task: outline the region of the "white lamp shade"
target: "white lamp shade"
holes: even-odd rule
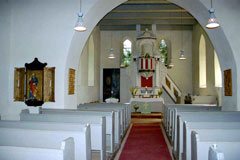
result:
[[[112,47],[110,50],[110,53],[108,57],[109,59],[113,59],[116,58],[113,52],[114,51]]]
[[[210,8],[209,12],[210,14],[209,21],[208,19],[208,24],[205,26],[210,29],[211,29],[219,27],[220,25],[216,19],[215,15],[214,14],[214,10],[215,12],[214,8]]]
[[[179,59],[181,60],[185,60],[186,58],[184,56],[184,51],[183,48],[180,52],[180,56]]]
[[[78,14],[78,19],[76,24],[74,28],[75,31],[81,32],[86,31],[86,26],[85,28],[83,20],[82,16],[83,18],[83,14],[84,13],[80,12]]]

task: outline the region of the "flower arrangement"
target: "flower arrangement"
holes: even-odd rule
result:
[[[161,89],[157,91],[158,96],[160,97],[162,95],[163,91],[162,89]]]
[[[134,102],[133,107],[135,110],[136,113],[139,108],[139,106],[135,103]]]
[[[136,94],[137,94],[138,88],[129,88],[130,91],[133,97],[134,99]]]

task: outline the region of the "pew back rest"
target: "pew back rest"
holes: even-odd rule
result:
[[[225,129],[200,129],[196,132],[197,131],[192,131],[191,136],[191,143],[192,147],[191,154],[192,159],[197,160],[207,159],[208,157],[208,151],[209,147],[213,145],[213,144],[217,144],[220,150],[224,149],[225,151],[224,155],[225,154],[227,154],[230,156],[227,149],[228,148],[235,148],[232,150],[230,149],[230,154],[234,152],[234,151],[238,152],[239,151],[240,143],[240,130],[238,129],[233,129],[229,130]],[[235,156],[236,154],[232,155]]]
[[[183,144],[178,144],[179,149],[178,149],[179,151],[184,153],[184,156],[186,160],[191,159],[191,132],[193,131],[198,132],[198,130],[205,129],[240,129],[240,123],[238,122],[184,122],[183,137],[179,137],[179,139],[182,138],[183,140]]]
[[[55,160],[74,160],[74,142],[73,138],[68,138],[61,142],[58,149],[46,148],[36,148],[30,147],[26,147],[6,146],[0,146],[0,159],[3,160],[14,160],[25,159],[44,160],[48,159]]]
[[[82,115],[80,116],[76,114],[77,115],[66,114],[62,113],[50,114],[30,114],[28,110],[22,110],[22,112],[20,114],[20,120],[23,121],[34,121],[57,122],[71,123],[75,123],[88,124],[86,123],[95,124],[99,124],[101,119],[104,116],[98,115],[100,116],[90,115]]]
[[[49,130],[58,131],[56,130],[63,131],[75,131],[84,132],[85,128],[86,128],[86,124],[70,123],[50,122],[40,122],[22,121],[0,121],[0,127],[5,128],[13,128],[28,129],[45,130]],[[106,129],[105,118],[104,116],[100,124],[94,124],[90,125],[91,135],[91,141],[92,149],[97,150],[101,150],[102,145],[105,146],[106,146]],[[98,137],[102,135],[102,139]]]
[[[5,128],[0,128],[0,145],[2,146],[6,146],[27,147],[34,147],[36,146],[40,148],[44,148],[57,149],[59,148],[59,146],[63,140],[68,138],[71,137],[74,139],[75,145],[75,159],[78,160],[86,160],[91,159],[91,146],[90,137],[87,135],[90,135],[90,130],[89,126],[86,126],[85,132],[67,131],[57,131],[37,130],[27,129]]]

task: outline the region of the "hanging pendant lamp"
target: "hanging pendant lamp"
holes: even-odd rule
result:
[[[184,51],[183,48],[180,52],[180,56],[179,59],[181,60],[185,60],[186,58],[184,56]]]
[[[114,49],[112,47],[110,50],[110,53],[108,57],[110,59],[114,59],[115,57],[114,52],[113,54]]]
[[[110,59],[115,59],[116,58],[113,52],[114,50],[112,47],[112,30],[111,33],[111,43],[110,41],[111,44],[110,53],[108,57]]]
[[[214,13],[215,11],[215,10],[212,6],[212,0],[211,1],[211,8],[209,10],[210,16],[208,20],[208,25],[207,23],[206,28],[213,29],[219,27],[220,25],[217,20]]]
[[[86,31],[86,27],[84,25],[83,17],[83,13],[81,11],[81,0],[80,1],[80,10],[78,14],[78,19],[74,28],[75,31],[82,32]]]
[[[186,58],[184,56],[183,41],[183,30],[182,17],[182,11],[181,13],[181,45],[182,49],[180,51],[180,55],[179,59],[181,60],[185,60]]]

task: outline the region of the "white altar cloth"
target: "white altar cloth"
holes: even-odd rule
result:
[[[135,103],[139,105],[144,105],[146,103],[150,105],[150,108],[151,112],[163,112],[164,99],[161,97],[159,98],[131,98],[129,104],[130,102],[131,106],[134,104]],[[132,106],[131,109],[132,112],[135,112],[134,108]],[[141,107],[138,110],[138,112],[142,112]]]

